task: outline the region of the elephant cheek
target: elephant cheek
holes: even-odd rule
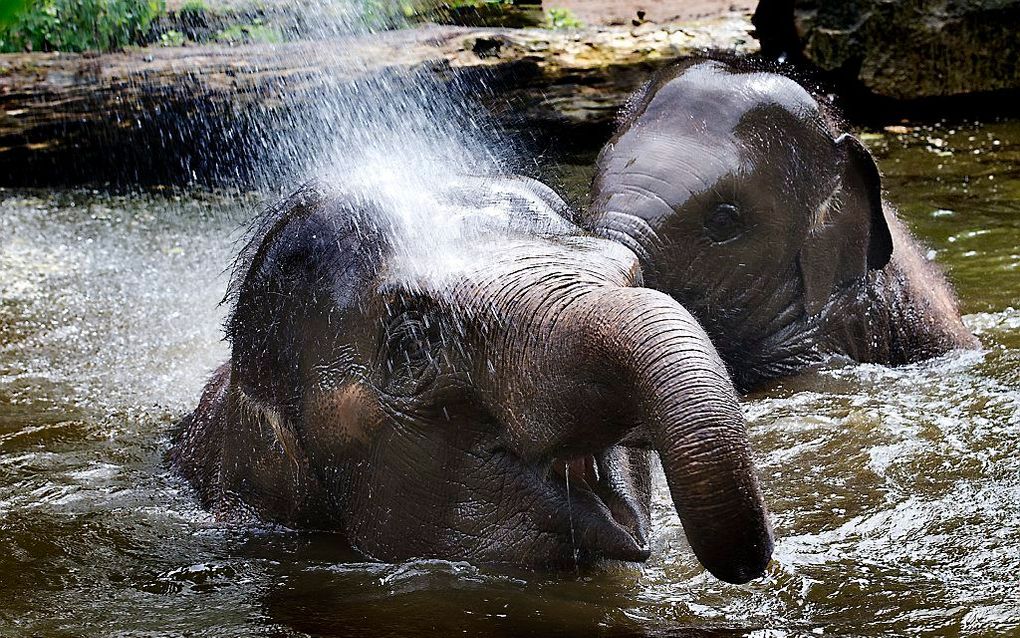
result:
[[[385,414],[374,392],[361,384],[349,384],[338,389],[325,392],[311,392],[306,399],[304,409],[305,420],[309,434],[320,439],[308,443],[315,447],[341,451],[349,451],[353,448],[369,445],[382,425],[385,418]]]

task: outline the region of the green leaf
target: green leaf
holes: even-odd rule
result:
[[[28,6],[29,0],[0,0],[0,28],[6,27],[16,21],[18,17]]]

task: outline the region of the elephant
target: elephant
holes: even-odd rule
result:
[[[743,583],[762,575],[771,557],[773,537],[735,389],[710,339],[690,313],[668,295],[642,287],[638,259],[625,246],[583,232],[566,219],[564,201],[542,183],[521,177],[449,177],[450,184],[434,187],[453,240],[416,236],[388,201],[346,191],[345,187],[314,180],[263,214],[235,266],[228,295],[231,306],[226,325],[231,358],[213,373],[194,412],[182,420],[169,448],[170,465],[193,486],[202,504],[223,521],[266,521],[294,529],[330,530],[344,549],[380,561],[435,558],[536,569],[569,569],[612,561],[640,562],[649,558],[649,455],[658,452],[669,490],[694,553],[709,572],[725,582]]]
[[[797,82],[784,75],[714,59],[688,60],[661,70],[629,100],[613,137],[600,151],[588,199],[575,221],[583,228],[626,245],[639,257],[646,285],[676,298],[703,324],[741,390],[747,391],[835,357],[869,363],[902,364],[980,345],[962,322],[953,291],[938,268],[930,262],[882,195],[881,177],[873,157],[857,138],[843,131],[836,114]]]

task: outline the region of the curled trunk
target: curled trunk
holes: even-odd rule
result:
[[[607,360],[607,368],[615,371],[620,395],[634,397],[628,406],[631,422],[640,423],[660,457],[673,500],[691,546],[701,563],[715,576],[727,582],[744,583],[762,574],[771,557],[773,541],[764,501],[754,471],[745,422],[725,368],[704,330],[683,307],[666,295],[644,288],[605,289],[592,300],[587,314],[588,334]]]

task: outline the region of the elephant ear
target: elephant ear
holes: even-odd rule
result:
[[[362,293],[369,289],[378,268],[382,247],[378,229],[372,229],[371,216],[361,213],[342,198],[310,183],[257,218],[249,242],[239,255],[227,295],[234,305],[226,323],[236,381],[247,396],[262,405],[283,408],[294,405],[301,388],[300,370],[304,346],[317,335],[323,335],[313,346],[325,356],[330,349],[344,350],[342,330],[345,317],[359,307]]]
[[[843,134],[835,141],[840,164],[839,182],[830,196],[818,207],[798,259],[803,285],[805,313],[810,316],[818,314],[833,294],[850,283],[867,275],[868,271],[881,269],[889,262],[893,249],[892,237],[884,214],[881,193],[881,180],[875,160],[858,139],[848,134]]]

